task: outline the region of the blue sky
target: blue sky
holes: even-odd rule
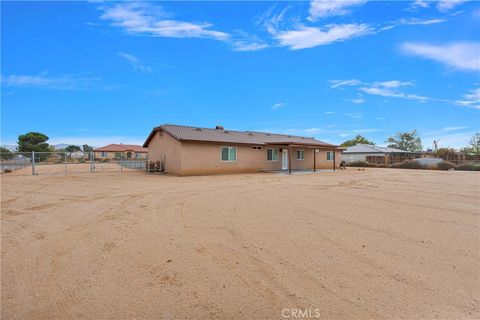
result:
[[[463,147],[474,133],[480,130],[480,3],[471,1],[397,1],[387,2],[356,0],[337,2],[321,1],[307,2],[1,2],[1,144],[15,144],[18,135],[30,131],[39,131],[49,135],[51,143],[89,144],[99,146],[109,143],[143,143],[152,127],[165,123],[212,127],[219,123],[229,129],[267,131],[312,136],[335,144],[360,134],[380,144],[397,131],[418,129],[425,147],[431,147],[433,139],[438,139],[441,146]]]

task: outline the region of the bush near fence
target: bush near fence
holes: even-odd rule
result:
[[[467,163],[461,164],[456,166],[455,170],[468,171],[480,171],[480,163],[476,162],[478,163],[472,162]]]
[[[371,163],[363,161],[354,161],[356,162],[347,163],[346,166],[357,167],[379,167],[379,165],[374,163]]]
[[[449,170],[457,167],[456,166],[454,163],[452,163],[447,161],[444,161],[437,163],[437,168],[440,170]]]
[[[405,161],[398,163],[392,165],[391,167],[393,168],[412,169],[427,169],[427,166],[423,165],[420,163],[416,161],[412,160],[405,160]]]

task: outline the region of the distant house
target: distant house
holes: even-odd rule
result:
[[[96,159],[146,159],[148,151],[148,149],[143,147],[139,145],[119,144],[112,144],[99,148],[93,150]]]
[[[349,163],[360,161],[365,162],[380,164],[390,164],[400,162],[409,159],[413,159],[417,158],[421,156],[421,152],[416,153],[403,150],[395,148],[364,144],[359,144],[349,147],[343,151],[342,156],[342,160]]]
[[[162,125],[153,129],[143,146],[148,148],[148,160],[153,161],[164,161],[165,172],[183,175],[224,173],[254,172],[283,170],[287,171],[300,170],[333,169],[339,166],[341,153],[343,149],[338,146],[307,137],[251,131],[239,131],[227,130],[220,126],[213,128],[204,128],[173,125]]]
[[[78,159],[87,158],[88,156],[82,151],[78,151],[74,152],[68,153],[68,156],[74,159]]]

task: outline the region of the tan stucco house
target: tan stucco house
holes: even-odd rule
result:
[[[213,129],[165,124],[153,129],[142,147],[148,148],[148,161],[163,161],[166,173],[185,175],[254,172],[284,170],[288,172],[296,170],[334,169],[339,166],[341,153],[343,149],[338,146],[307,137],[249,131],[240,131],[226,130],[221,125]]]
[[[131,160],[138,159],[136,160],[146,159],[148,151],[148,149],[143,147],[139,145],[121,144],[110,144],[100,148],[93,149],[94,154],[96,159],[103,159],[107,160],[118,159],[133,159]]]

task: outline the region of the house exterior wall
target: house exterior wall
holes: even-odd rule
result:
[[[148,146],[149,150],[148,159],[152,161],[156,161],[165,159],[165,172],[181,175],[193,175],[231,173],[246,173],[266,171],[282,170],[282,150],[286,146],[276,145],[262,145],[260,149],[253,149],[254,145],[222,143],[184,141],[180,142],[165,132],[158,131],[152,138]],[[292,169],[309,170],[313,169],[313,150],[308,147],[304,147],[300,148],[294,147],[291,152]],[[321,149],[316,154],[316,169],[333,169],[333,160],[327,160],[327,150]],[[221,147],[237,147],[237,157],[236,161],[221,161]],[[267,149],[278,149],[278,161],[267,161]],[[304,160],[297,160],[297,152],[298,148],[304,150]],[[341,151],[337,151],[335,157],[336,166],[339,167],[341,159]]]
[[[169,134],[165,132],[161,131],[157,131],[150,142],[148,146],[148,159],[151,161],[161,161],[165,160],[165,173],[181,174],[181,168],[182,154],[181,143]]]
[[[252,149],[252,145],[242,145],[215,143],[191,142],[182,142],[181,175],[193,175],[217,173],[243,173],[263,171],[266,160],[266,150],[262,145],[262,149],[258,150]],[[221,161],[221,147],[237,147],[237,161]]]
[[[366,162],[366,157],[369,156],[385,156],[385,154],[383,153],[343,153],[342,156],[342,160],[343,160],[347,163],[349,163],[359,161]]]

